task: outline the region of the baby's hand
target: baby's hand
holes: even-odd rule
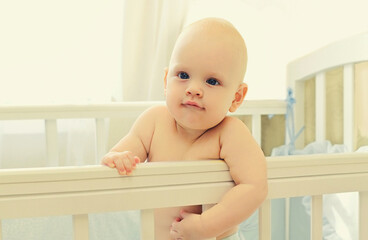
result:
[[[180,218],[176,218],[172,223],[170,231],[170,239],[177,240],[193,240],[208,239],[208,236],[206,236],[201,217],[201,215],[186,212],[182,209],[180,213]]]
[[[139,157],[133,155],[132,152],[128,151],[123,151],[125,152],[110,152],[105,155],[102,160],[102,164],[111,168],[116,168],[118,171],[120,175],[130,175],[133,169],[134,170],[135,168],[137,163],[141,162],[140,161]]]

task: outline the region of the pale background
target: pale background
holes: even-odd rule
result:
[[[0,0],[0,104],[87,102],[109,101],[117,90],[123,75],[122,70],[123,59],[122,51],[124,0],[97,1],[77,0],[56,1],[38,0]],[[173,13],[174,14],[188,10],[185,20],[186,24],[203,17],[216,16],[225,18],[232,22],[243,35],[248,45],[249,57],[249,65],[245,80],[250,88],[247,99],[284,99],[286,94],[285,68],[288,62],[328,43],[368,30],[368,19],[366,15],[368,1],[364,0],[247,0],[193,0],[185,2],[187,7]],[[147,57],[147,65],[156,60]],[[158,91],[160,91],[162,84],[159,79]],[[154,101],[161,97],[151,97]],[[142,88],[149,87],[142,83]],[[170,2],[175,4],[175,0]]]
[[[285,72],[287,63],[329,43],[361,32],[368,31],[367,0],[182,0],[67,0],[61,1],[39,0],[0,0],[0,104],[80,103],[101,102],[124,99],[124,94],[131,92],[125,99],[157,100],[162,98],[162,72],[165,62],[172,46],[172,39],[166,38],[164,34],[180,32],[180,28],[165,29],[166,25],[181,27],[203,17],[223,17],[232,22],[243,35],[248,46],[249,56],[248,70],[245,79],[249,86],[248,99],[284,99],[286,95],[286,85]],[[40,121],[29,126],[23,123],[12,125],[0,125],[0,168],[35,167],[47,165],[44,146],[44,124]],[[67,121],[59,123],[60,165],[99,164],[99,159],[94,160],[93,121],[85,120],[75,122]],[[335,103],[341,102],[341,69],[334,69],[327,74],[327,84],[334,87],[328,92],[328,101],[334,101],[334,109],[328,109],[329,124],[327,136],[333,143],[341,143],[341,105]],[[367,112],[367,62],[356,66],[358,83],[356,87],[357,99],[356,112],[367,113],[357,118],[355,134],[358,136],[356,146],[368,145]],[[262,119],[262,143],[266,155],[270,154],[272,148],[284,144],[284,125],[283,118],[279,116],[270,119],[266,115]],[[131,123],[118,121],[111,124],[109,143],[110,147],[122,137]],[[162,33],[164,37],[143,37],[147,42],[140,48],[124,49],[123,41],[127,39],[135,44],[138,39],[136,35],[155,36],[155,33]],[[305,139],[307,143],[314,141],[313,106],[311,106],[306,123]],[[129,29],[124,28],[124,20],[129,19]],[[313,105],[315,101],[310,97],[306,105]],[[123,7],[136,5],[135,11]],[[152,72],[154,81],[146,81]],[[122,93],[126,83],[132,86]],[[157,18],[162,12],[167,18]],[[129,68],[122,69],[126,63],[130,64]],[[128,72],[137,77],[126,77]],[[309,96],[313,96],[314,92],[310,89]],[[314,78],[307,83],[313,85]],[[178,22],[171,21],[177,16]],[[117,125],[125,129],[118,130]],[[146,90],[154,87],[154,91]]]

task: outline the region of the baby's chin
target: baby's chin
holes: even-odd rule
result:
[[[206,131],[213,128],[217,126],[221,123],[223,119],[221,121],[217,121],[201,123],[192,123],[182,124],[181,126],[186,129],[196,131]]]

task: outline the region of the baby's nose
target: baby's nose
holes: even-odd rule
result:
[[[186,90],[186,95],[189,96],[189,95],[193,96],[202,97],[203,95],[202,89],[201,88],[198,83],[197,83],[193,81],[194,82],[191,82]]]
[[[189,95],[194,96],[201,97],[203,96],[203,92],[199,86],[195,84],[190,84],[186,90],[186,95],[189,96]]]

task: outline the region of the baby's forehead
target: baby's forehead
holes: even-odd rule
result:
[[[209,36],[215,35],[214,36],[218,35],[235,36],[241,39],[242,39],[241,35],[239,33],[236,29],[231,23],[227,21],[222,19],[212,18],[208,18],[206,19],[200,20],[191,24],[184,28],[183,33],[184,34],[202,35],[204,36],[208,35]]]
[[[222,48],[232,51],[237,51],[242,54],[246,56],[246,48],[244,40],[242,36],[232,24],[222,19],[211,18],[209,19],[204,19],[193,23],[184,28],[177,41],[176,45],[181,46],[203,45],[204,46],[213,44]]]
[[[230,23],[222,19],[208,18],[193,23],[184,28],[184,29],[177,40],[172,55],[175,58],[184,53],[188,57],[188,48],[193,55],[204,53],[216,58],[216,54],[226,54],[228,57],[237,62],[236,66],[242,70],[241,76],[242,74],[244,77],[247,63],[247,52],[245,43],[243,38],[236,28]],[[217,55],[224,59],[222,55]],[[198,56],[194,57],[198,59]]]
[[[188,26],[182,33],[178,40],[178,45],[189,48],[196,46],[197,48],[212,49],[211,51],[218,52],[228,51],[232,54],[238,55],[239,53],[246,54],[245,45],[243,38],[233,25],[225,21],[217,20],[208,20],[196,22]]]
[[[231,29],[231,28],[235,29],[235,27],[229,22],[223,19],[219,18],[206,18],[194,22],[185,27],[184,29],[189,28],[202,28],[200,27],[207,28],[227,28]]]

